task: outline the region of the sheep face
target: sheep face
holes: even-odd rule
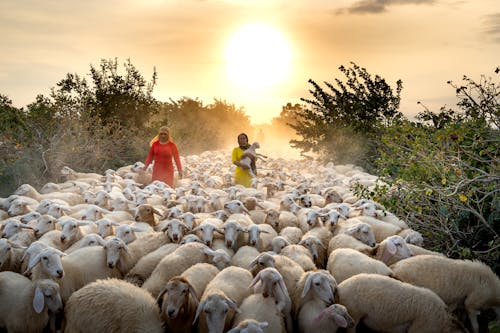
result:
[[[374,234],[371,226],[365,223],[359,223],[344,232],[350,235],[367,245],[372,247],[376,245],[376,242]]]
[[[41,237],[44,234],[52,230],[55,230],[57,220],[53,217],[49,215],[42,215],[38,220],[36,225],[34,229],[34,233],[37,238]]]
[[[6,239],[0,239],[0,271],[2,271],[6,270],[11,257],[12,246],[10,242]]]
[[[312,272],[307,275],[301,297],[303,299],[307,297],[310,292],[315,293],[321,300],[327,304],[332,304],[334,301],[334,291],[337,285],[334,278],[327,271],[322,270],[318,271]]]
[[[108,239],[104,248],[106,252],[107,264],[108,268],[116,268],[124,251],[127,254],[128,248],[124,241],[116,237]]]
[[[36,265],[40,262],[41,271],[51,277],[55,279],[61,279],[64,275],[64,271],[61,260],[61,256],[66,255],[60,251],[53,248],[48,247],[48,248],[43,249],[37,254],[30,258],[28,265],[27,271],[29,272]]]
[[[172,278],[166,285],[164,290],[161,291],[158,297],[158,302],[160,306],[162,313],[167,317],[171,319],[175,319],[178,315],[181,309],[187,306],[189,299],[190,294],[197,304],[196,294],[193,289],[189,283],[185,280],[174,278]]]
[[[52,280],[48,279],[44,279],[35,281],[35,290],[33,302],[33,305],[35,312],[40,313],[46,304],[48,310],[54,313],[57,313],[62,310],[63,306],[62,301],[60,294],[60,289],[58,284]]]
[[[227,201],[224,205],[224,209],[228,211],[231,214],[242,213],[244,212],[248,213],[248,210],[240,200],[229,200],[231,201]]]
[[[237,311],[237,306],[232,300],[222,295],[214,294],[208,296],[205,300],[198,305],[196,314],[196,318],[202,314],[202,312],[205,317],[206,323],[207,323],[208,331],[213,332],[224,332],[225,322],[227,315],[230,310]]]

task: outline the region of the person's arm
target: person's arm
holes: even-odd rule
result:
[[[238,148],[234,148],[232,152],[232,161],[234,165],[243,169],[248,169],[246,165],[244,165],[239,162],[241,158],[242,157],[238,158]]]
[[[151,145],[148,155],[144,164],[145,164],[145,169],[147,169],[147,168],[152,161],[153,161],[154,155],[154,151],[153,147],[154,145],[155,144]]]
[[[179,178],[183,178],[183,172],[180,158],[177,147],[174,142],[172,147],[173,155],[176,165],[179,176]]]

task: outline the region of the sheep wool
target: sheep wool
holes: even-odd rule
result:
[[[69,333],[83,333],[87,332],[92,333],[98,332],[117,333],[133,332],[138,333],[164,333],[160,314],[160,310],[154,298],[146,291],[125,281],[117,279],[107,279],[105,280],[98,280],[85,286],[71,295],[65,307],[66,324],[64,332]]]

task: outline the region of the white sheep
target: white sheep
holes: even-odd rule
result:
[[[288,291],[292,294],[294,291],[297,283],[305,271],[300,265],[291,259],[285,256],[281,255],[273,255],[267,252],[263,252],[258,256],[250,263],[249,268],[251,272],[255,275],[263,269],[270,267],[276,268],[282,276]]]
[[[17,244],[9,240],[1,238],[0,241],[0,271],[11,271],[21,273],[21,263],[26,247]]]
[[[408,245],[402,237],[398,235],[394,235],[385,239],[374,247],[373,252],[374,250],[373,258],[381,261],[389,266],[400,260],[413,256],[413,254]]]
[[[221,219],[217,218],[207,218],[200,222],[198,226],[193,229],[192,228],[192,232],[196,232],[201,240],[208,246],[212,246],[212,244],[214,237],[222,238],[223,231],[222,227],[224,223]],[[219,234],[214,235],[214,230]]]
[[[288,257],[301,266],[304,271],[314,270],[317,268],[314,262],[313,256],[310,250],[303,245],[295,244],[291,244],[284,247],[279,254]]]
[[[199,301],[208,283],[219,273],[219,269],[208,263],[198,263],[187,269],[179,276],[172,277],[167,283],[158,296],[157,301],[160,306],[161,314],[167,329],[172,331],[190,333],[192,330],[192,323],[194,319]]]
[[[164,257],[155,268],[148,279],[143,283],[142,288],[150,292],[156,298],[164,286],[164,283],[174,276],[179,275],[187,269],[195,264],[208,261],[207,255],[205,253],[206,245],[194,242],[179,246],[174,252],[173,252]]]
[[[264,222],[272,226],[276,231],[281,232],[284,228],[289,227],[298,227],[299,223],[296,215],[291,212],[284,210],[268,209]]]
[[[270,326],[268,321],[263,321],[261,322],[254,319],[245,319],[240,321],[235,318],[234,323],[238,324],[231,329],[226,333],[255,333],[276,332],[287,333],[284,329],[284,325],[278,326],[271,325],[270,331],[264,331],[264,329]],[[244,299],[242,306],[245,305],[245,308],[249,308],[251,310],[255,303],[262,303],[258,300],[254,301],[253,298],[259,298],[259,295],[251,295],[247,298],[252,299],[251,304],[250,301],[248,306]],[[269,315],[269,311],[268,309],[272,307],[272,300],[268,299],[264,299],[263,302],[267,302],[266,306],[262,305],[262,315]],[[258,314],[250,313],[249,316],[256,317],[260,316],[260,311]]]
[[[155,233],[149,224],[141,222],[135,222],[132,224],[119,224],[115,229],[115,237],[123,240],[127,244],[131,243],[139,238],[147,236],[150,234]],[[167,241],[167,239],[164,240]]]
[[[57,226],[57,219],[52,216],[45,214],[43,215],[42,215],[38,218],[34,227],[34,231],[35,237],[39,238],[49,231],[56,230]]]
[[[292,244],[298,244],[302,238],[303,234],[304,234],[300,228],[296,227],[289,226],[284,228],[279,232],[279,236],[283,236],[284,237]]]
[[[125,244],[125,242],[117,237],[111,237],[106,240],[106,244],[104,247],[106,251],[107,263],[109,267],[117,267],[123,275],[126,275],[137,263],[143,256],[156,250],[168,242],[164,233],[157,232],[146,233],[143,237],[137,239],[129,244]]]
[[[372,228],[375,237],[375,241],[378,243],[390,236],[396,235],[403,230],[402,228],[393,224],[379,220],[379,219],[369,216],[360,216],[348,219],[346,222],[348,224],[353,224],[359,222],[365,223],[369,224]]]
[[[291,244],[288,238],[281,236],[277,236],[273,238],[271,242],[271,249],[274,253],[279,254],[281,253],[282,249]]]
[[[112,277],[120,278],[123,276],[118,269],[109,266],[106,261],[106,252],[102,246],[91,246],[82,248],[62,257],[57,255],[47,256],[46,252],[49,248],[43,250],[30,261],[31,267],[38,264],[38,270],[33,270],[32,281],[42,277],[49,277],[57,280],[60,287],[60,291],[61,297],[64,303],[66,302],[72,293],[89,283],[97,280]]]
[[[272,249],[272,240],[277,237],[277,233],[270,225],[266,224],[255,224],[247,227],[248,237],[248,245],[256,247],[260,251],[267,251]]]
[[[260,148],[260,144],[257,142],[253,142],[250,146],[250,147],[245,150],[239,162],[241,164],[239,165],[244,165],[254,179],[256,176],[251,167],[251,163],[253,159],[254,162],[257,158],[259,158],[264,161],[267,156],[266,156],[256,152],[256,149]]]
[[[337,284],[332,275],[327,270],[319,270],[315,271],[310,271],[303,274],[298,281],[292,294],[293,313],[299,318],[302,307],[307,307],[309,302],[321,301],[324,308],[333,303],[335,298],[335,291]]]
[[[70,297],[65,307],[66,324],[63,331],[67,333],[88,332],[102,332],[117,333],[121,332],[154,333],[163,333],[164,329],[161,321],[159,308],[154,298],[148,293],[140,288],[125,281],[115,279],[97,280],[87,285],[76,292]]]
[[[69,205],[75,205],[83,202],[83,198],[80,194],[72,192],[53,192],[45,194],[39,193],[35,188],[28,184],[23,184],[18,187],[14,194],[23,196],[27,196],[32,198],[38,201],[45,199],[57,199],[62,200]]]
[[[304,309],[301,313],[302,317],[300,323],[304,326],[320,332],[337,332],[338,328],[349,328],[353,326],[354,322],[352,318],[349,314],[346,307],[340,304],[333,304],[322,310],[318,313],[322,306],[322,302],[315,302],[319,305],[318,307],[310,306]]]
[[[139,260],[128,273],[124,277],[125,280],[138,286],[142,286],[144,282],[151,274],[160,261],[166,256],[171,253],[175,251],[179,246],[179,244],[172,243],[168,243],[163,245],[157,249],[143,256]]]
[[[336,235],[330,239],[328,246],[328,255],[334,250],[338,248],[344,248],[346,247],[355,249],[366,254],[371,254],[376,243],[375,238],[371,226],[365,223],[358,223],[346,230],[342,233]]]
[[[65,253],[69,254],[79,249],[90,246],[105,246],[106,242],[100,235],[93,233],[92,234],[88,234],[86,235],[81,239],[65,250]]]
[[[198,332],[202,332],[221,333],[229,329],[235,312],[237,308],[245,298],[251,294],[249,286],[252,281],[252,275],[248,270],[239,267],[231,266],[219,272],[208,284],[200,300],[195,317],[195,321],[199,318]]]
[[[346,307],[354,322],[354,326],[347,329],[347,333],[355,333],[358,325],[361,321],[372,330],[379,331],[431,332],[449,332],[452,327],[452,320],[445,303],[432,291],[428,289],[414,286],[389,277],[376,274],[367,274],[363,273],[355,275],[339,284],[336,289],[336,301]]]
[[[339,283],[354,275],[362,273],[367,273],[378,274],[388,276],[392,276],[392,270],[385,264],[381,261],[372,258],[356,250],[349,248],[337,248],[328,257],[327,269],[335,279]]]
[[[265,297],[261,293],[257,294],[251,294],[243,300],[239,307],[239,311],[235,316],[232,325],[233,328],[226,333],[286,333],[287,331],[283,316],[279,310],[278,310],[274,300],[272,297]]]
[[[292,332],[293,330],[293,322],[291,313],[292,307],[292,302],[282,276],[277,269],[270,267],[262,270],[256,275],[249,287],[254,287],[254,293],[261,293],[264,298],[270,297],[274,298],[274,302],[277,309],[283,317],[285,326],[287,331]],[[270,309],[273,313],[272,309]]]
[[[97,227],[97,234],[104,238],[111,236],[115,234],[115,227],[116,227],[122,224],[119,223],[106,218],[101,218],[103,219],[98,219],[95,223]]]
[[[20,222],[14,219],[9,219],[3,227],[2,234],[2,238],[6,238],[13,242],[19,244],[17,245],[28,247],[34,240],[35,242],[36,238],[33,231],[33,227],[29,225]]]
[[[232,257],[231,260],[231,265],[234,266],[241,267],[247,269],[252,261],[257,257],[260,253],[255,247],[246,245],[241,247],[240,247]]]
[[[332,233],[325,227],[314,227],[304,234],[301,240],[298,244],[303,246],[307,248],[312,254],[315,265],[319,268],[324,268],[326,264],[327,258],[327,253],[329,241],[331,239]]]
[[[395,278],[413,285],[430,289],[438,295],[447,305],[452,310],[462,305],[465,307],[474,333],[478,332],[477,312],[482,309],[493,308],[500,314],[500,280],[488,265],[478,261],[474,261],[454,259],[433,255],[418,255],[400,261],[391,266]]]
[[[33,281],[16,272],[0,272],[0,327],[6,328],[7,332],[16,333],[35,333],[42,332],[47,325],[51,316],[62,310],[62,303],[59,291],[59,287],[57,283],[49,279],[44,279]]]
[[[161,230],[166,233],[170,241],[175,243],[179,243],[185,234],[187,233],[191,230],[188,226],[178,219],[174,218],[174,219],[167,220],[167,221],[163,226]]]
[[[96,232],[97,230],[95,223],[91,221],[83,221],[77,220],[71,217],[63,217],[59,219],[57,223],[61,225],[61,234],[60,239],[65,249],[69,248],[71,246],[76,243],[83,238],[87,234]]]

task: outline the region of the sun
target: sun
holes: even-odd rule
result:
[[[231,82],[239,87],[248,90],[262,90],[267,89],[285,80],[289,74],[291,58],[291,49],[289,44],[283,34],[272,26],[260,23],[251,23],[242,27],[232,35],[227,44],[225,55],[227,66],[227,74]]]

